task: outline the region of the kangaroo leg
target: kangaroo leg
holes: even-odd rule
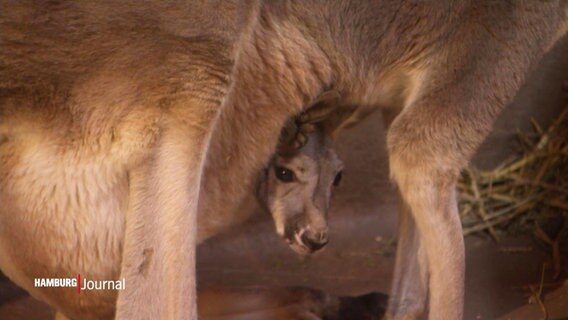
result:
[[[528,44],[535,40],[536,34],[546,38],[546,32],[538,29],[543,27],[537,14],[527,17],[534,32],[519,32],[501,37],[491,34],[473,34],[463,30],[457,31],[447,46],[447,52],[433,57],[427,71],[401,113],[394,120],[387,134],[387,146],[389,154],[390,173],[416,224],[419,235],[420,248],[424,249],[426,259],[416,259],[422,270],[428,270],[428,319],[463,319],[463,307],[465,264],[463,235],[457,208],[455,189],[458,174],[490,131],[495,119],[504,106],[511,101],[529,69],[531,63],[542,54],[542,49]],[[474,44],[482,46],[484,50],[469,50]],[[468,36],[468,47],[460,46]],[[495,33],[505,30],[495,29]]]
[[[420,246],[420,236],[413,217],[408,206],[403,200],[399,193],[399,218],[397,248],[395,266],[392,285],[386,315],[386,319],[400,319],[405,317],[411,319],[419,318],[424,311],[427,300],[428,273],[426,256],[423,247]],[[385,128],[388,131],[393,121],[400,113],[400,108],[388,108],[382,110],[382,116]]]
[[[423,248],[420,244],[420,235],[408,206],[402,199],[399,199],[399,220],[397,248],[394,275],[389,300],[386,317],[388,319],[417,319],[424,311],[427,300],[428,273],[426,256]]]
[[[394,120],[387,134],[387,140],[391,176],[397,186],[403,202],[401,233],[403,237],[399,252],[403,257],[397,258],[397,272],[393,288],[394,299],[389,310],[398,319],[413,319],[426,297],[420,281],[427,273],[427,285],[429,296],[429,319],[462,319],[465,265],[463,236],[455,196],[455,186],[459,172],[488,133],[494,120],[505,99],[493,104],[481,94],[474,97],[460,94],[466,90],[476,90],[471,87],[480,82],[465,78],[463,82],[456,82],[446,85],[435,94],[425,95],[404,109]],[[413,216],[417,229],[413,231],[413,225],[406,216]],[[407,263],[414,263],[419,266],[400,266]],[[422,292],[422,296],[418,298],[413,295]],[[425,257],[421,257],[420,250],[423,250]],[[401,252],[409,249],[412,253]]]
[[[393,137],[394,134],[403,135],[396,126],[410,120],[404,113],[395,122],[389,133],[389,143],[391,174],[398,187],[404,203],[401,219],[401,241],[396,262],[395,281],[393,288],[393,300],[389,307],[389,312],[396,319],[415,319],[420,315],[426,297],[422,279],[429,270],[428,286],[430,295],[430,319],[462,319],[465,268],[463,236],[453,189],[461,163],[451,164],[452,154],[442,154],[428,159],[427,154],[421,154],[421,149],[409,146],[413,144],[428,145],[432,142],[425,139],[419,140],[409,137]],[[399,148],[399,143],[408,145],[403,152]],[[427,258],[420,257],[422,245]],[[415,120],[413,126],[422,126]],[[447,141],[447,145],[452,145],[455,141]],[[412,221],[413,216],[417,229]],[[451,159],[438,159],[447,157]]]
[[[117,305],[117,319],[196,319],[195,272],[195,255],[196,215],[203,158],[206,151],[210,135],[205,129],[214,122],[204,115],[200,124],[201,128],[191,127],[180,121],[165,118],[161,134],[154,148],[152,158],[129,172],[130,194],[127,216],[121,275],[125,280],[126,289],[119,293]]]
[[[489,132],[498,113],[511,100],[521,84],[530,67],[541,55],[554,34],[555,19],[542,20],[543,13],[549,10],[553,13],[556,3],[520,2],[511,7],[488,6],[477,13],[481,19],[475,22],[456,25],[443,50],[432,57],[423,78],[415,82],[415,94],[405,100],[406,107],[392,124],[387,137],[391,174],[416,223],[419,234],[419,240],[426,254],[425,261],[418,260],[419,264],[428,263],[429,319],[462,319],[464,280],[464,248],[455,195],[455,187],[457,175]],[[478,32],[471,32],[470,27],[480,27]],[[562,17],[562,10],[556,10]]]

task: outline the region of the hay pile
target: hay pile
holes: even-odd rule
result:
[[[472,167],[466,168],[462,174],[458,184],[460,211],[465,235],[483,232],[487,232],[497,240],[499,233],[511,233],[527,231],[534,231],[535,227],[543,216],[552,215],[561,216],[563,221],[564,229],[568,229],[568,179],[568,106],[547,130],[543,130],[536,122],[532,121],[535,134],[518,136],[523,146],[521,155],[514,159],[506,161],[495,169],[490,171],[481,171]]]

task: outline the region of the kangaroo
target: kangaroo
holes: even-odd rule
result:
[[[351,1],[347,0],[296,2],[292,1],[113,1],[75,2],[62,0],[45,2],[0,0],[0,268],[22,287],[33,292],[33,277],[66,277],[79,271],[95,280],[113,274],[126,280],[127,289],[119,292],[116,304],[117,319],[196,319],[195,250],[197,235],[197,212],[206,217],[219,210],[233,212],[255,188],[256,176],[276,148],[280,131],[287,119],[304,110],[325,91],[337,91],[339,106],[356,106],[356,115],[380,108],[392,115],[387,135],[390,174],[401,195],[400,242],[387,317],[410,320],[425,314],[431,319],[462,319],[464,286],[464,247],[455,198],[456,176],[491,129],[496,116],[512,98],[532,66],[568,29],[565,0],[535,1]],[[80,302],[65,315],[72,318],[98,318],[97,310],[115,302],[96,290],[76,297],[73,291],[47,287],[34,293],[55,306],[71,298]],[[219,132],[232,143],[226,158],[218,158],[212,134]],[[205,165],[216,169],[215,173],[205,177]]]

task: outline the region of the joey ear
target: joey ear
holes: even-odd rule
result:
[[[322,102],[337,102],[341,96],[339,92],[336,90],[331,89],[321,93],[314,101],[311,105],[312,106]]]
[[[292,118],[288,119],[281,131],[279,139],[279,147],[283,145],[287,145],[291,143],[295,139],[299,129],[298,123],[297,123],[296,119]]]
[[[285,124],[285,125],[281,131],[279,139],[276,150],[276,154],[280,156],[287,157],[292,157],[296,155],[299,151],[307,142],[307,133],[299,124],[294,118],[290,118]]]
[[[262,206],[266,208],[268,204],[267,203],[268,187],[267,183],[269,172],[270,166],[266,166],[266,167],[262,169],[257,180],[256,191],[255,193],[258,201]]]
[[[281,132],[279,142],[277,148],[277,154],[285,156],[292,156],[298,152],[307,142],[307,136],[312,133],[321,130],[327,131],[325,124],[332,115],[338,103],[340,96],[339,92],[335,90],[327,90],[319,95],[306,109],[305,111],[295,117],[288,120],[285,124]]]
[[[326,120],[321,123],[321,129],[325,135],[333,140],[335,140],[339,132],[346,128],[350,128],[353,124],[358,122],[356,109],[348,106],[344,106],[340,108],[337,108]]]
[[[298,116],[297,121],[301,126],[301,124],[312,123],[310,124],[318,123],[328,118],[329,116],[334,110],[338,103],[340,96],[339,92],[335,90],[329,90],[322,93]]]

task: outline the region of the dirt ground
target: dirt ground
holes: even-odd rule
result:
[[[241,287],[246,286],[280,287],[297,286],[314,288],[341,295],[357,295],[370,292],[388,292],[392,274],[397,223],[395,194],[388,178],[388,166],[384,143],[382,122],[378,113],[368,118],[359,126],[346,132],[337,142],[337,149],[345,164],[344,179],[334,198],[330,218],[330,243],[324,251],[312,257],[302,258],[295,255],[275,234],[271,219],[266,213],[260,213],[250,221],[204,243],[198,250],[198,279],[200,288],[215,286]],[[484,236],[470,236],[466,238],[467,273],[465,313],[467,319],[538,319],[542,317],[539,309],[517,310],[528,302],[526,286],[539,283],[543,265],[549,258],[549,253],[536,246],[531,235],[504,236],[497,243]],[[516,132],[530,130],[529,118],[533,117],[543,126],[547,125],[568,102],[563,86],[568,80],[568,39],[565,38],[544,60],[512,104],[500,118],[492,135],[481,148],[473,161],[475,165],[489,169],[514,152],[513,136]],[[0,319],[48,319],[53,313],[45,305],[31,298],[4,278],[0,278]],[[556,292],[554,298],[561,307],[568,304],[568,293],[565,288]],[[567,307],[562,317],[568,317]],[[546,288],[549,292],[555,288]]]

